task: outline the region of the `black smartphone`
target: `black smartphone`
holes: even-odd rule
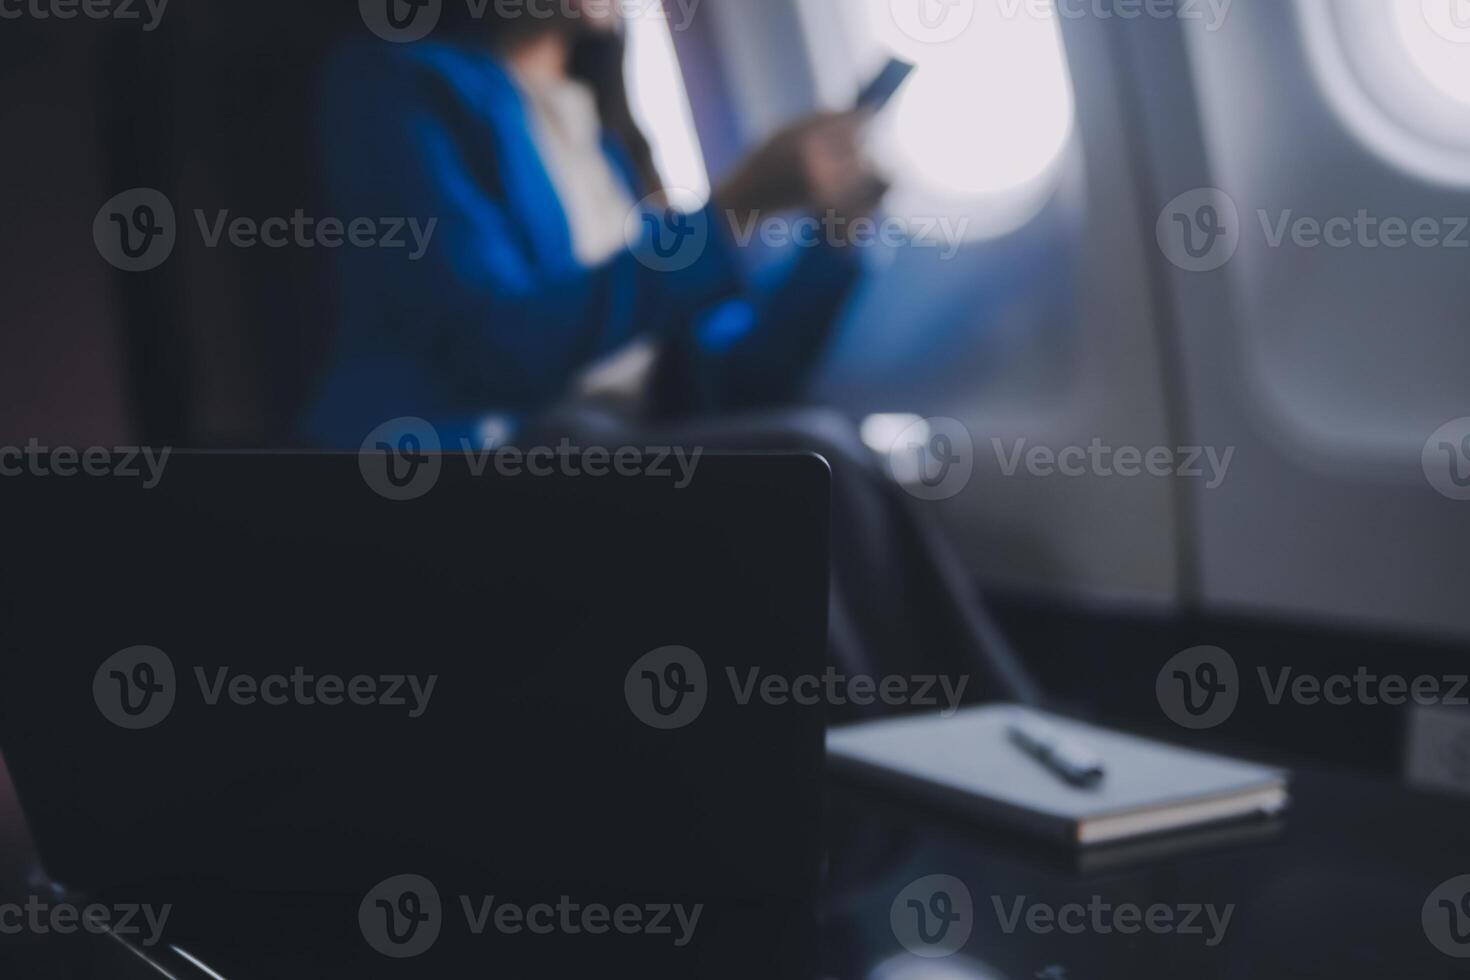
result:
[[[862,89],[857,99],[856,108],[876,111],[886,105],[899,90],[914,70],[916,65],[896,58],[889,60],[877,76]]]

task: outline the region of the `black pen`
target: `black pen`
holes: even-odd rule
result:
[[[1092,787],[1105,777],[1105,765],[1097,754],[1085,746],[1062,736],[1049,726],[1040,722],[1027,719],[1008,723],[1008,735],[1014,743],[1069,784],[1079,787]]]

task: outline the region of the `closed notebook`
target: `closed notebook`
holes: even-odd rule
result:
[[[1192,751],[1013,705],[990,705],[968,709],[949,717],[906,717],[833,728],[826,738],[830,766],[1017,828],[1085,847],[1282,811],[1288,800],[1286,772],[1207,753]],[[1083,788],[1070,784],[1012,741],[1009,732],[1016,722],[1042,723],[1067,740],[1089,747],[1105,766],[1105,775],[1094,786]]]

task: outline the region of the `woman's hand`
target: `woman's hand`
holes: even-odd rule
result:
[[[778,132],[746,157],[713,194],[717,208],[735,224],[745,225],[763,215],[798,208],[821,212],[833,212],[850,219],[871,212],[887,189],[861,151],[862,130],[870,115],[864,110],[810,116]]]

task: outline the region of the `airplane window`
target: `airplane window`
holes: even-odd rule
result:
[[[678,62],[667,18],[655,12],[662,9],[656,5],[645,5],[645,10],[627,19],[628,39],[629,97],[635,118],[649,138],[659,171],[670,188],[690,192],[697,201],[680,200],[680,204],[704,204],[710,192],[709,178],[694,123],[692,110]]]
[[[878,122],[873,149],[896,179],[892,210],[914,214],[965,214],[971,218],[969,237],[986,237],[1008,231],[1032,217],[1050,194],[1058,165],[1074,128],[1074,96],[1055,10],[1050,4],[960,3],[824,0],[826,26],[836,21],[845,36],[849,74],[857,85],[874,75],[888,58],[898,56],[920,67]]]
[[[1408,172],[1437,183],[1460,186],[1470,185],[1470,0],[1299,0],[1297,7],[1310,59],[1325,95],[1353,131],[1378,154]]]
[[[1431,83],[1457,101],[1470,105],[1470,3],[1465,0],[1397,0],[1394,7],[1399,36],[1415,65]]]

